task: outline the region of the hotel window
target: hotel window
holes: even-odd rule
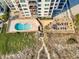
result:
[[[41,0],[38,0],[38,2],[41,2]]]
[[[41,16],[41,14],[37,14],[40,16]]]
[[[41,8],[38,8],[38,10],[41,10]]]
[[[43,9],[48,10],[50,8],[45,8]]]
[[[55,3],[51,3],[51,6],[55,5],[53,4]]]
[[[56,9],[56,6],[53,8]]]
[[[59,0],[56,0],[57,3]]]
[[[65,2],[67,0],[60,0],[60,2]]]
[[[22,4],[22,7],[26,7],[27,5],[26,4]]]
[[[59,6],[58,9],[62,9],[62,6]]]
[[[29,16],[28,12],[27,14],[26,12],[26,16]]]
[[[51,15],[51,13],[48,14]]]
[[[49,4],[45,4],[45,6],[49,6]]]
[[[59,3],[59,7],[60,6],[64,5],[64,3]]]
[[[29,10],[26,8],[24,8],[24,10]]]
[[[22,8],[19,9],[22,11]]]
[[[41,11],[38,11],[38,13],[41,13]]]
[[[21,3],[22,1],[22,3],[26,1],[24,0],[20,0]]]
[[[50,0],[45,0],[45,2],[50,2]]]
[[[29,16],[29,14],[26,14],[26,16]]]
[[[56,2],[55,6],[59,5],[57,4]]]
[[[54,2],[56,0],[51,0],[51,2]]]
[[[19,5],[18,3],[18,7],[21,7],[20,3]]]
[[[52,7],[49,8],[52,9]]]
[[[30,12],[26,12],[24,13],[28,13]]]
[[[38,6],[41,6],[41,4],[38,4]]]
[[[29,1],[29,3],[36,3],[36,1]]]
[[[44,13],[47,13],[49,11],[44,11]]]
[[[53,10],[49,10],[49,13],[53,12],[51,11]]]

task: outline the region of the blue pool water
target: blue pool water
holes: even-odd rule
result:
[[[18,23],[15,25],[15,29],[18,30],[28,30],[32,28],[32,25],[30,24],[24,24]]]

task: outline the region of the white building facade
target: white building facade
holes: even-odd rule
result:
[[[20,11],[23,16],[28,17],[53,17],[53,15],[55,15],[56,13],[56,15],[63,10],[64,7],[67,2],[67,0],[4,0],[9,8],[11,9],[9,10],[13,10]]]

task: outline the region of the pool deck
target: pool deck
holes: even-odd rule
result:
[[[38,26],[40,26],[40,25],[36,19],[32,18],[30,19],[18,19],[9,21],[7,31],[7,33],[11,33],[20,32],[34,32],[38,31]],[[31,24],[32,25],[32,29],[28,30],[17,30],[16,31],[15,26],[17,23],[25,24],[28,23],[26,24]]]
[[[40,21],[44,27],[48,25],[52,22],[53,19],[48,20],[50,19],[46,20],[40,20]]]

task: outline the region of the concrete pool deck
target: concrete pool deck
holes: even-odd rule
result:
[[[40,26],[39,22],[35,19],[33,18],[29,18],[31,19],[17,19],[9,21],[7,31],[7,33],[11,33],[20,32],[34,32],[38,31],[38,26]],[[17,30],[16,31],[15,26],[17,23],[26,24],[31,24],[32,25],[32,29],[26,30]]]
[[[44,20],[40,20],[40,21],[44,27],[48,25],[52,22],[53,19],[48,20],[50,19],[46,20],[48,19]]]

